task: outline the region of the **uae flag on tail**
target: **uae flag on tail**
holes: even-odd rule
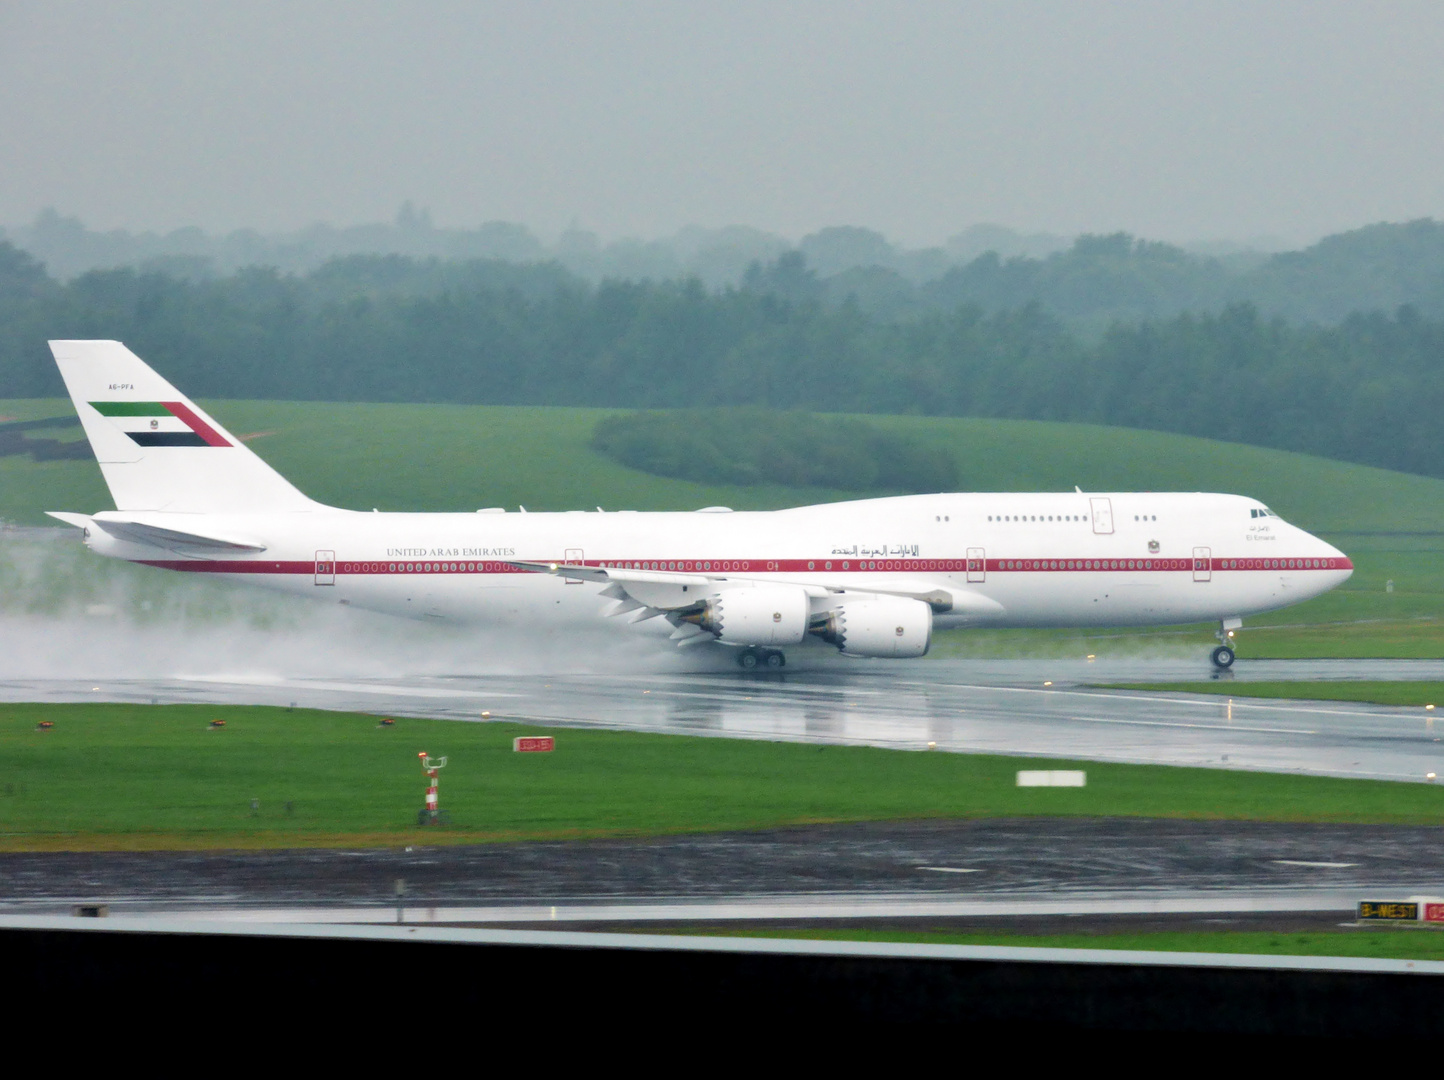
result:
[[[181,402],[102,401],[89,403],[101,414],[106,417],[139,445],[147,447],[226,447],[232,444],[197,415],[189,406]]]

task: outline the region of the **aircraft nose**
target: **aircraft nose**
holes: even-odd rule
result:
[[[1352,560],[1342,551],[1317,537],[1313,537],[1320,550],[1320,557],[1327,559],[1331,572],[1329,576],[1332,580],[1330,587],[1334,587],[1342,583],[1352,576],[1354,570]]]

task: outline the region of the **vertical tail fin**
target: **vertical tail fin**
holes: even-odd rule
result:
[[[311,510],[319,507],[118,341],[50,341],[52,351],[117,509],[207,513]]]

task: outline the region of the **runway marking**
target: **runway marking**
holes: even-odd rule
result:
[[[1318,735],[1318,731],[1298,729],[1286,729],[1219,724],[1134,720],[1075,716],[1067,718],[1079,722],[1122,725],[1213,730],[1227,732]]]
[[[1008,693],[1083,696],[1096,699],[1115,699],[1136,702],[1144,701],[1195,707],[1219,707],[1228,699],[1226,695],[1210,695],[1202,694],[1184,698],[1158,696],[1159,692],[1144,690],[1120,692],[1106,692],[1098,690],[1072,690],[1051,688],[959,683],[917,683],[918,686],[930,686],[934,691],[943,690],[995,691]],[[1401,714],[1409,715],[1418,710],[1416,706],[1372,705],[1371,709],[1324,709],[1312,707],[1315,702],[1326,702],[1331,699],[1273,699],[1253,697],[1241,694],[1232,699],[1234,707],[1287,712],[1305,712],[1321,715],[1388,718]]]
[[[963,874],[979,872],[985,872],[980,868],[964,868],[933,866],[920,866],[915,869],[922,871],[926,871]]]
[[[1303,860],[1275,859],[1271,861],[1276,864],[1294,866],[1320,868],[1350,868],[1359,864],[1343,862],[1305,861]]]
[[[298,692],[310,691],[341,692],[363,694],[393,694],[406,697],[431,698],[459,697],[478,698],[523,697],[522,693],[485,690],[476,690],[445,688],[430,688],[360,681],[348,683],[303,679],[290,679],[274,680],[261,677],[238,676],[177,675],[177,681],[223,686],[244,686]]]
[[[1377,705],[1365,710],[1324,709],[1313,707],[1315,702],[1326,702],[1332,699],[1270,699],[1240,695],[1230,698],[1226,695],[1201,694],[1190,698],[1173,698],[1159,697],[1148,691],[1140,690],[1126,693],[1091,694],[1085,691],[1059,691],[1089,696],[1137,701],[1159,702],[1167,704],[1218,707],[1229,701],[1235,709],[1252,709],[1353,717],[1389,718],[1400,713],[1413,713],[1418,707]],[[1378,710],[1394,710],[1390,712],[1382,712]]]

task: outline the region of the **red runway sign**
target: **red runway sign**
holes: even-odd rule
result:
[[[554,750],[555,742],[554,737],[546,736],[533,736],[529,737],[515,737],[514,742],[514,752],[550,752]]]

